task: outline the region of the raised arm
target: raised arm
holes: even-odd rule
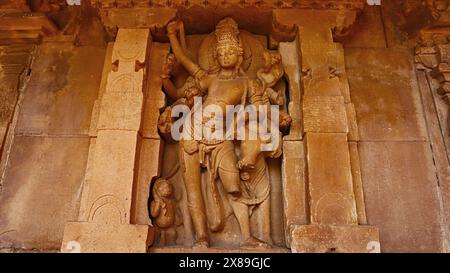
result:
[[[162,68],[162,74],[160,75],[164,89],[165,93],[174,100],[177,100],[183,97],[184,97],[184,93],[182,89],[177,89],[171,80],[171,76],[173,72],[175,66],[178,66],[177,61],[173,54],[169,54],[166,58],[166,61]]]
[[[182,22],[178,21],[174,21],[176,22],[171,22],[167,27],[167,31],[171,46],[174,54],[177,59],[185,68],[192,76],[196,77],[197,75],[201,70],[201,68],[195,63],[187,57],[183,50],[177,37],[177,32],[182,26]]]

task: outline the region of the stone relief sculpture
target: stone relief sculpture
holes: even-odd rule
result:
[[[168,180],[164,179],[159,179],[155,182],[152,193],[154,199],[151,203],[150,209],[151,215],[155,220],[156,225],[159,229],[160,233],[160,244],[170,244],[175,242],[177,234],[174,226],[175,222],[175,201],[173,198],[174,190],[172,184]]]
[[[271,235],[270,180],[266,158],[279,158],[282,153],[281,136],[272,151],[263,151],[260,146],[271,139],[222,140],[203,135],[197,136],[195,130],[191,133],[192,139],[183,139],[179,141],[179,159],[194,236],[194,245],[201,247],[210,247],[210,233],[225,232],[227,221],[226,207],[231,207],[232,214],[237,221],[240,232],[240,248],[269,248],[273,243]],[[248,47],[236,22],[230,18],[225,18],[217,24],[214,34],[205,38],[199,49],[199,63],[194,62],[186,51],[184,36],[179,34],[183,29],[183,23],[179,21],[171,23],[166,27],[173,54],[168,55],[161,77],[165,92],[173,102],[160,116],[158,127],[161,134],[170,140],[173,123],[172,110],[175,105],[185,105],[194,112],[199,110],[194,106],[194,97],[202,98],[202,109],[212,105],[219,107],[222,112],[227,114],[227,106],[254,106],[256,110],[258,106],[284,105],[285,101],[282,92],[275,87],[284,74],[281,58],[280,54],[263,50],[259,52],[262,57],[259,63],[255,60],[254,53]],[[151,213],[160,229],[165,231],[175,223],[168,209],[171,203],[165,205],[166,213],[161,214],[162,204],[170,199],[170,182],[159,181],[154,184],[153,197],[154,201],[151,205]],[[288,129],[292,120],[286,112],[281,111],[276,118],[280,120],[280,127],[269,133],[279,136]],[[211,128],[213,119],[224,119],[224,116],[203,116],[202,120],[195,120],[195,113],[191,117],[193,122],[197,122],[214,132],[220,128]],[[175,74],[180,75],[180,70],[186,71],[181,77],[184,82],[177,87],[172,76]],[[273,116],[270,111],[264,114],[269,121]],[[245,132],[249,132],[250,126],[245,122]],[[252,228],[253,217],[258,229]]]

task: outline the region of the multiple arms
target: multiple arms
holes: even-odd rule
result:
[[[175,57],[171,54],[170,53],[167,57],[166,62],[163,67],[161,77],[163,86],[167,95],[174,100],[177,100],[183,97],[184,97],[184,93],[182,89],[177,89],[171,80],[170,77],[173,71],[177,61],[176,61]]]
[[[206,81],[206,72],[201,69],[200,66],[195,63],[191,60],[186,55],[179,41],[177,36],[178,30],[183,29],[183,25],[181,21],[170,22],[167,28],[168,35],[173,53],[178,61],[179,61],[188,72],[191,75],[198,80],[200,85],[202,89],[206,90],[208,85]]]
[[[177,21],[176,22],[172,22],[168,25],[167,29],[168,35],[173,52],[178,61],[182,64],[191,75],[195,76],[195,75],[200,69],[200,67],[195,63],[188,58],[184,52],[178,40],[177,35],[177,31],[181,28],[182,24],[181,22]]]

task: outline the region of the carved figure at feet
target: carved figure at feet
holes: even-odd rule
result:
[[[172,184],[168,180],[164,179],[159,179],[155,181],[152,194],[154,196],[150,206],[150,212],[153,219],[155,223],[158,228],[159,234],[159,245],[169,245],[175,243],[177,236],[175,225],[175,214],[176,206],[175,201],[173,197],[174,191]]]

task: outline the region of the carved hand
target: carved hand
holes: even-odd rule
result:
[[[168,76],[173,74],[171,73],[175,70],[174,69],[178,64],[178,63],[175,56],[172,54],[168,54],[166,61],[163,66],[162,69],[162,75],[164,76]]]
[[[172,21],[174,22],[170,22],[167,27],[167,31],[168,35],[176,35],[177,33],[180,29],[183,23],[180,21]]]
[[[158,217],[160,213],[160,205],[158,200],[154,200],[151,204],[151,216],[154,217]]]

